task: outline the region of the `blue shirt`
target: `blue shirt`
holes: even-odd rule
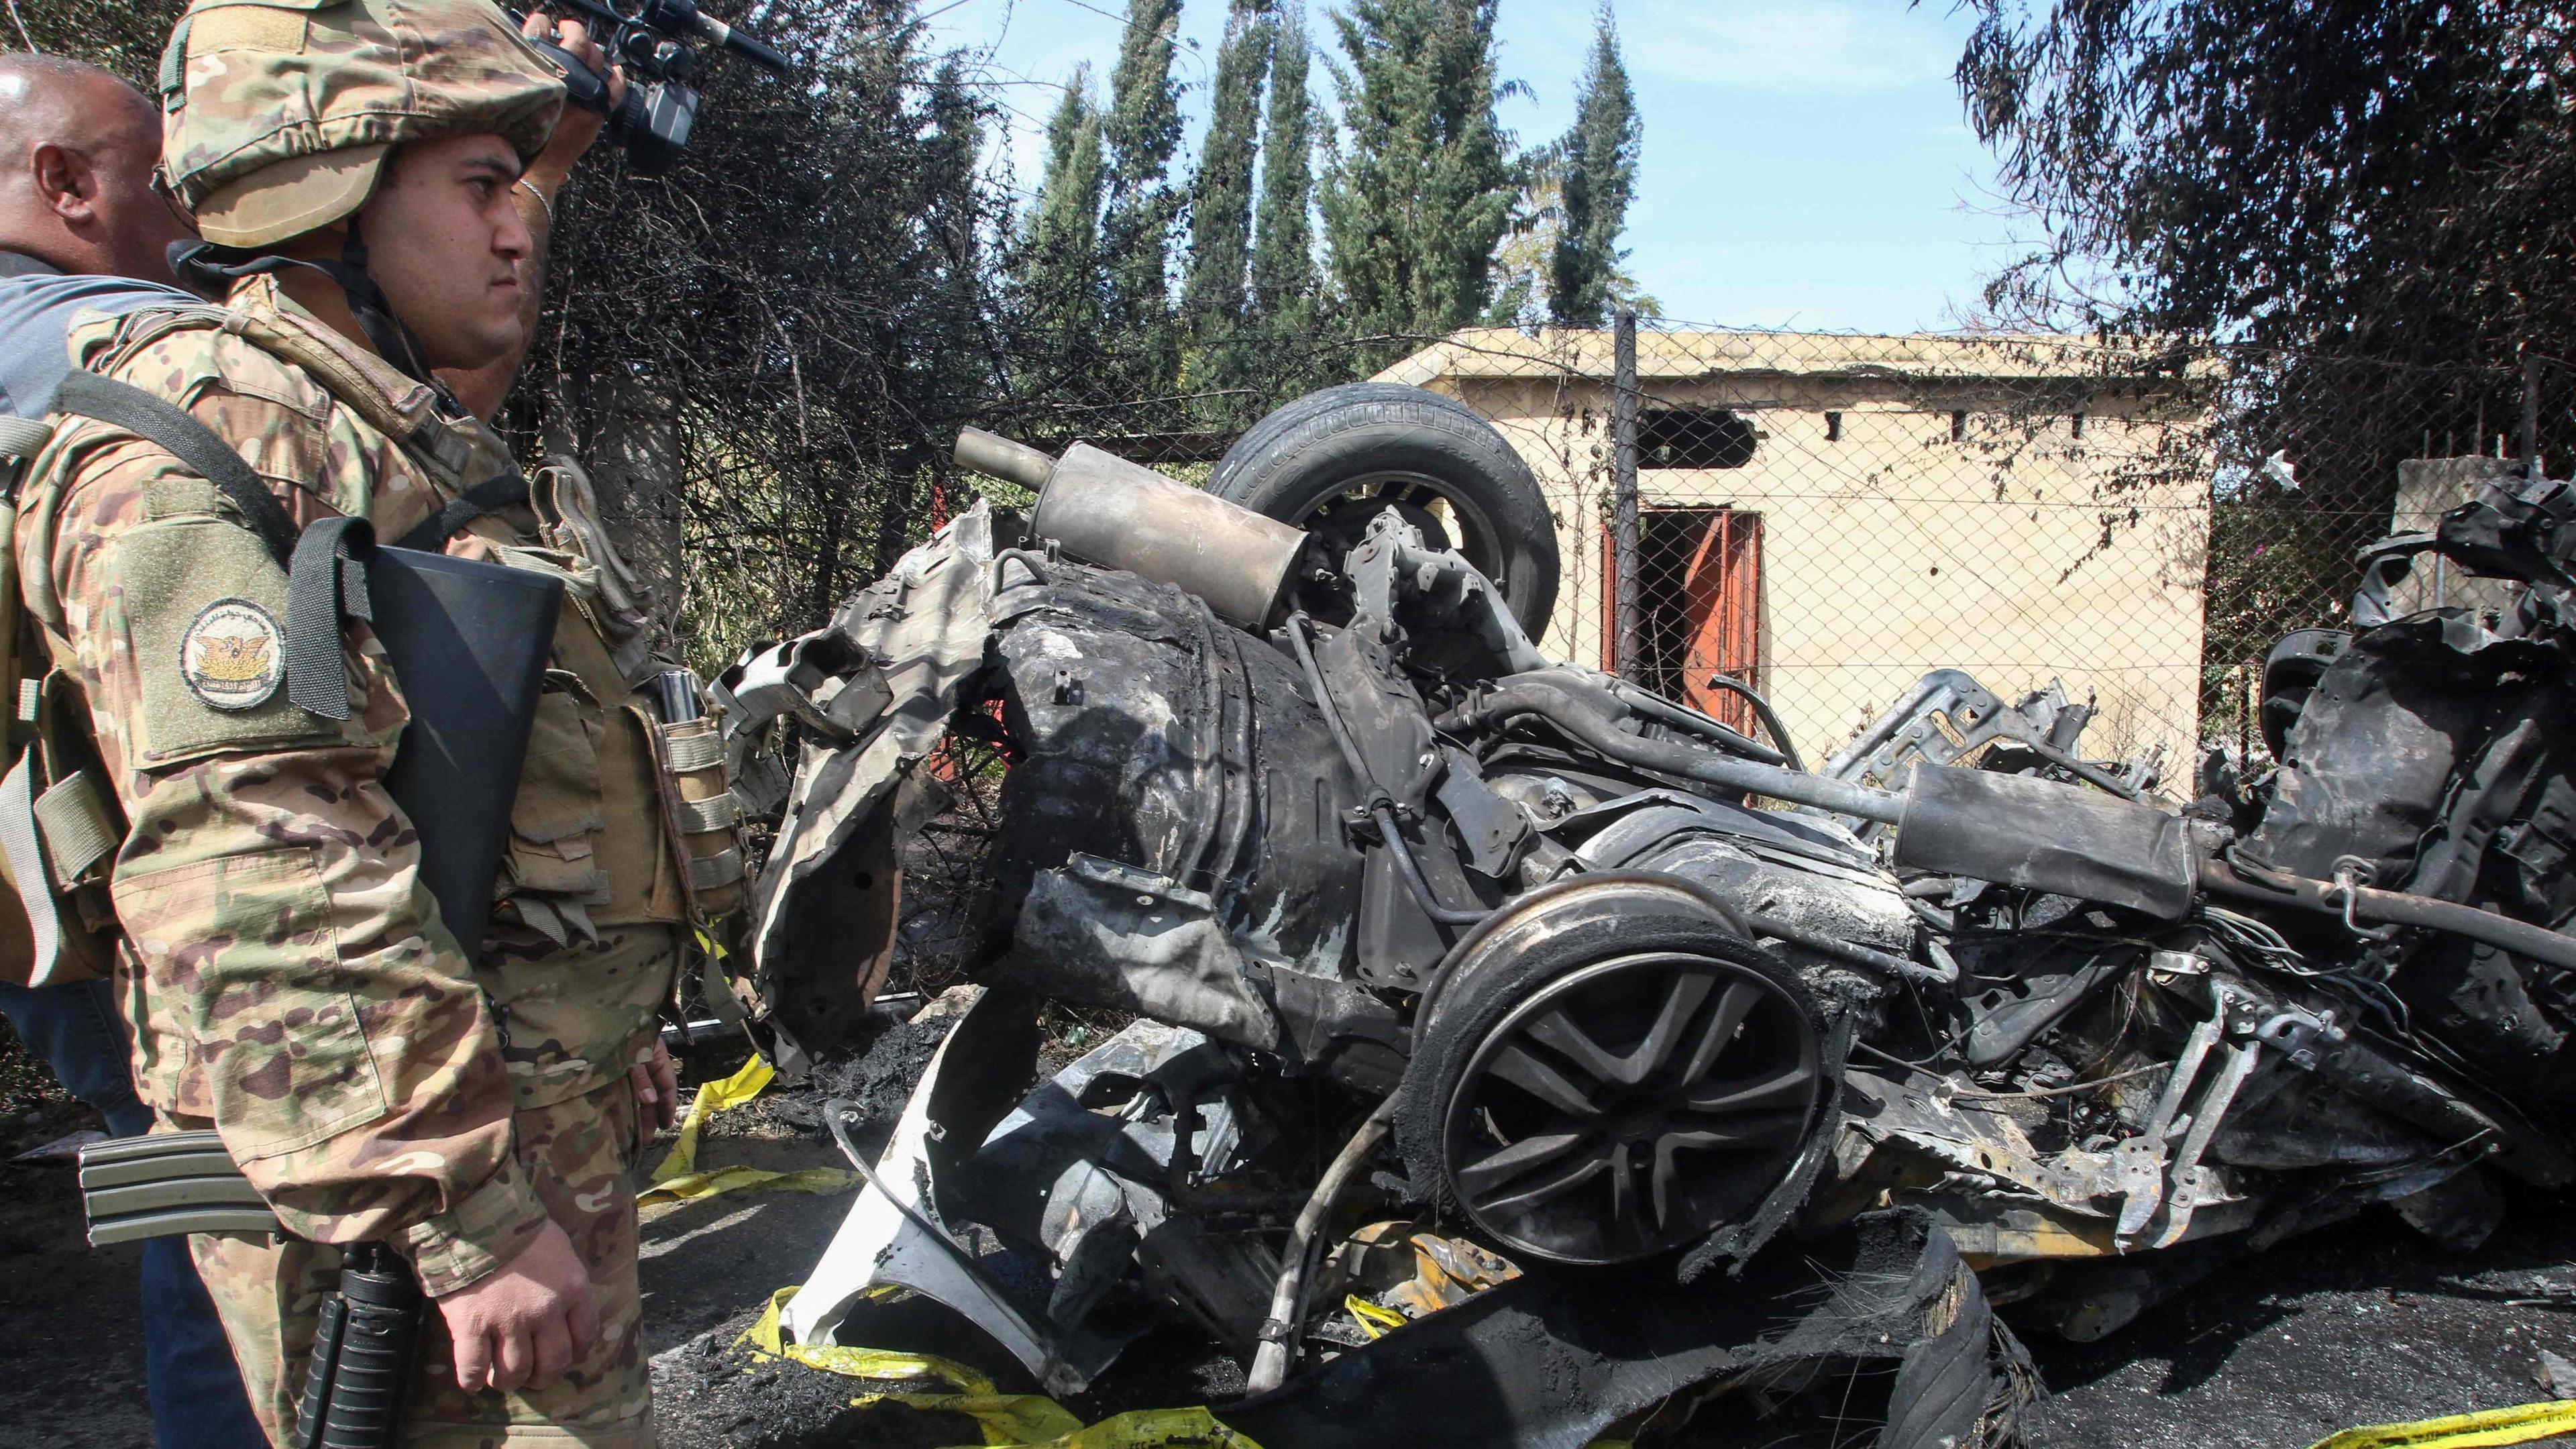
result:
[[[41,418],[63,377],[70,371],[66,334],[81,312],[121,315],[146,308],[197,305],[201,300],[172,286],[116,276],[63,274],[29,256],[0,249],[0,415]]]

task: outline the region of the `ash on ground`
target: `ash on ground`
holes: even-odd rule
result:
[[[912,1019],[889,1026],[857,1057],[819,1064],[805,1083],[777,1094],[771,1109],[776,1118],[821,1142],[831,1141],[822,1113],[823,1102],[837,1099],[853,1103],[862,1118],[852,1129],[853,1142],[871,1154],[881,1151],[936,1051],[971,997],[969,988],[953,991],[933,1001]]]

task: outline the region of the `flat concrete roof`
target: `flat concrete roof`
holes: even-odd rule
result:
[[[2081,337],[1990,333],[1875,335],[1754,331],[1664,331],[1641,328],[1636,336],[1640,379],[1667,380],[1767,375],[1781,377],[1860,377],[1955,382],[2096,378],[2128,387],[2176,387],[2220,378],[2220,364],[2205,354],[2194,356],[2175,374],[2171,346],[2146,339],[2107,343]],[[1593,378],[1607,381],[1613,374],[1614,334],[1609,330],[1545,328],[1530,334],[1511,328],[1467,328],[1384,369],[1374,380],[1423,387],[1440,380]]]

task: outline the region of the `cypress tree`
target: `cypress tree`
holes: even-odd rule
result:
[[[1617,245],[1634,192],[1641,144],[1641,125],[1607,3],[1599,13],[1589,69],[1579,94],[1577,119],[1558,147],[1562,160],[1560,212],[1549,269],[1548,303],[1552,320],[1562,326],[1600,327],[1624,282],[1618,270],[1628,253]]]
[[[1089,67],[1078,66],[1048,126],[1048,160],[1028,229],[1020,276],[1034,317],[1059,336],[1051,340],[1060,346],[1069,333],[1091,338],[1100,326],[1100,210],[1103,185],[1102,118],[1090,99]]]
[[[1332,168],[1321,199],[1335,282],[1355,326],[1364,332],[1444,334],[1479,318],[1492,295],[1494,249],[1510,223],[1521,180],[1494,110],[1498,89],[1493,31],[1497,0],[1357,0],[1334,20],[1349,69],[1337,69],[1348,151]]]
[[[1526,182],[1511,225],[1495,256],[1495,289],[1484,320],[1487,325],[1519,327],[1535,326],[1548,320],[1553,262],[1563,224],[1564,157],[1562,141],[1525,157]]]
[[[1209,122],[1191,196],[1189,256],[1182,304],[1194,333],[1202,336],[1229,329],[1243,316],[1252,215],[1254,168],[1261,89],[1270,64],[1277,24],[1268,16],[1269,0],[1233,0],[1216,70]]]
[[[1178,356],[1166,274],[1180,200],[1166,179],[1180,139],[1179,88],[1171,76],[1181,0],[1131,0],[1101,132],[1106,164],[1107,196],[1101,231],[1101,247],[1107,282],[1107,323],[1112,341],[1127,360],[1121,383],[1148,390],[1169,382],[1177,370]]]
[[[935,268],[939,286],[956,297],[976,298],[982,265],[981,226],[984,220],[975,167],[984,139],[984,118],[959,58],[952,55],[941,62],[924,102],[930,122],[923,189],[923,211],[932,248],[944,264]]]
[[[1310,316],[1317,282],[1310,217],[1313,200],[1313,118],[1308,86],[1311,59],[1302,5],[1293,2],[1279,20],[1262,145],[1258,225],[1251,266],[1254,311],[1261,317]]]

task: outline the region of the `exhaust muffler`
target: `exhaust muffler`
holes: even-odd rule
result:
[[[1038,495],[1030,525],[1032,533],[1086,563],[1123,570],[1194,593],[1229,623],[1258,630],[1273,627],[1283,613],[1308,541],[1304,532],[1086,444],[1074,444],[1059,458],[980,429],[961,429],[954,456],[960,465],[1034,490]]]

